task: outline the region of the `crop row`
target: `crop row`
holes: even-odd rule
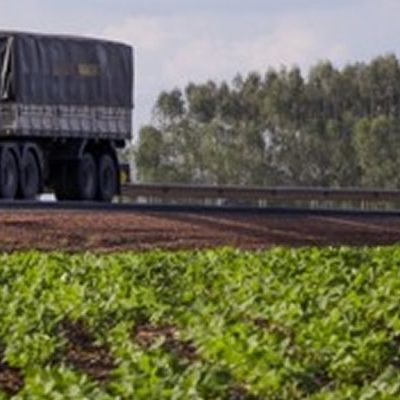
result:
[[[400,247],[369,249],[332,248],[322,249],[275,249],[263,252],[243,252],[231,249],[197,252],[155,252],[113,255],[79,255],[28,253],[0,256],[0,399],[227,399],[231,400],[270,399],[400,399]]]

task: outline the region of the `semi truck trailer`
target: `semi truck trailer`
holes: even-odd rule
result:
[[[132,47],[121,43],[80,37],[13,32],[0,32],[0,199],[34,199],[46,189],[54,190],[57,200],[97,201],[110,201],[120,192],[118,149],[122,149],[131,138],[132,128],[134,56]]]

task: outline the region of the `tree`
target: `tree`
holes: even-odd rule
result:
[[[394,54],[374,59],[369,63],[357,63],[338,69],[328,61],[321,62],[311,68],[308,75],[303,75],[298,67],[270,69],[263,76],[255,72],[245,75],[238,74],[231,83],[210,81],[200,84],[190,83],[184,88],[160,93],[155,106],[153,124],[142,128],[137,153],[137,164],[140,179],[148,181],[166,181],[221,184],[259,185],[356,186],[361,184],[370,186],[393,187],[400,185],[399,170],[400,150],[400,65]]]
[[[175,89],[170,92],[162,92],[159,96],[156,103],[155,110],[156,115],[158,116],[160,120],[165,120],[170,123],[175,122],[183,116],[185,112],[185,105],[182,93],[179,89]]]
[[[399,174],[400,166],[400,125],[399,121],[391,117],[381,115],[375,118],[365,118],[359,121],[356,126],[355,142],[360,165],[362,172],[362,183],[367,186],[387,188],[392,188],[399,187],[400,183],[400,178]]]
[[[140,140],[138,148],[135,155],[138,172],[138,178],[142,181],[164,181],[162,166],[162,157],[164,150],[164,141],[162,132],[153,126],[145,126],[141,128],[139,136]]]

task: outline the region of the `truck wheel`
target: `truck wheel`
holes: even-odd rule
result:
[[[99,185],[98,200],[106,202],[111,202],[113,198],[117,193],[118,184],[117,180],[118,178],[117,173],[117,169],[114,161],[112,157],[108,154],[104,154],[100,157],[99,168]]]
[[[77,181],[79,197],[79,200],[90,201],[95,199],[97,192],[97,168],[96,163],[93,156],[89,153],[84,153],[81,160],[79,161],[79,165],[77,171]]]
[[[41,177],[41,173],[39,165],[32,151],[26,151],[22,157],[21,180],[21,189],[20,194],[23,199],[34,199],[39,193],[41,185],[40,182]]]
[[[11,200],[15,198],[17,193],[19,177],[17,161],[12,151],[8,148],[4,148],[1,153],[0,162],[0,198],[7,199]]]

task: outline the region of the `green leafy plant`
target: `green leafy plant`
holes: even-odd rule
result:
[[[262,252],[250,252],[228,249],[193,252],[154,252],[105,255],[84,254],[80,255],[25,253],[0,256],[0,398],[27,399],[248,399],[400,399],[400,310],[398,303],[400,292],[400,247],[382,248],[311,248],[294,250],[278,248]]]

